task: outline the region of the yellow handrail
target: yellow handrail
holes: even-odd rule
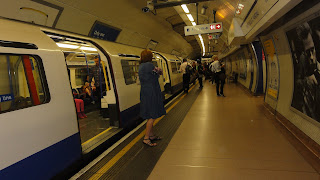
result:
[[[107,91],[111,90],[109,89],[109,85],[106,73],[105,66],[103,61],[101,61],[103,72],[106,84]]]

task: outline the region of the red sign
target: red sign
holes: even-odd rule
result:
[[[220,24],[216,24],[214,25],[210,25],[210,29],[213,30],[222,28],[221,27],[221,25]]]

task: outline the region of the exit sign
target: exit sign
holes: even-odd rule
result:
[[[222,32],[223,31],[223,27],[221,22],[218,23],[206,24],[205,24],[193,26],[185,26],[184,28],[185,34],[186,36],[190,35],[205,34],[209,34],[218,32]]]

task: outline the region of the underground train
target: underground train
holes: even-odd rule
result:
[[[100,101],[89,100],[84,107],[88,116],[92,114],[93,119],[108,119],[108,129],[115,129],[114,133],[135,123],[139,117],[140,88],[138,74],[140,54],[143,49],[101,40],[29,24],[4,19],[0,19],[1,28],[0,55],[1,90],[0,97],[0,141],[2,145],[0,149],[1,158],[0,165],[0,179],[47,179],[51,178],[71,165],[82,157],[85,151],[93,148],[100,142],[106,140],[100,134],[94,134],[100,138],[89,138],[83,140],[82,133],[89,125],[81,122],[77,117],[74,99],[79,98],[79,94],[73,93],[81,90],[88,80],[89,87],[94,86],[95,80],[89,73],[92,67],[99,66],[100,86]],[[154,52],[153,64],[163,69],[163,75],[158,79],[164,95],[164,100],[181,91],[182,87],[182,74],[179,70],[181,63],[181,57],[159,52]],[[99,58],[98,64],[95,64],[94,58]]]

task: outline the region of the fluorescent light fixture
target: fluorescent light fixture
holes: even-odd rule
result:
[[[205,54],[205,48],[202,36],[199,34],[198,33],[199,39],[200,39],[203,50],[203,57]]]
[[[93,51],[97,51],[97,49],[89,47],[80,47],[81,50]]]
[[[194,20],[191,14],[187,14],[188,17],[191,22],[195,21]]]
[[[78,49],[80,47],[76,45],[75,45],[60,43],[56,43],[59,47],[64,48],[74,49]]]
[[[196,23],[195,22],[191,22],[193,26],[196,26]]]
[[[181,5],[181,6],[185,13],[189,13],[189,9],[187,8],[186,4],[185,4]]]

